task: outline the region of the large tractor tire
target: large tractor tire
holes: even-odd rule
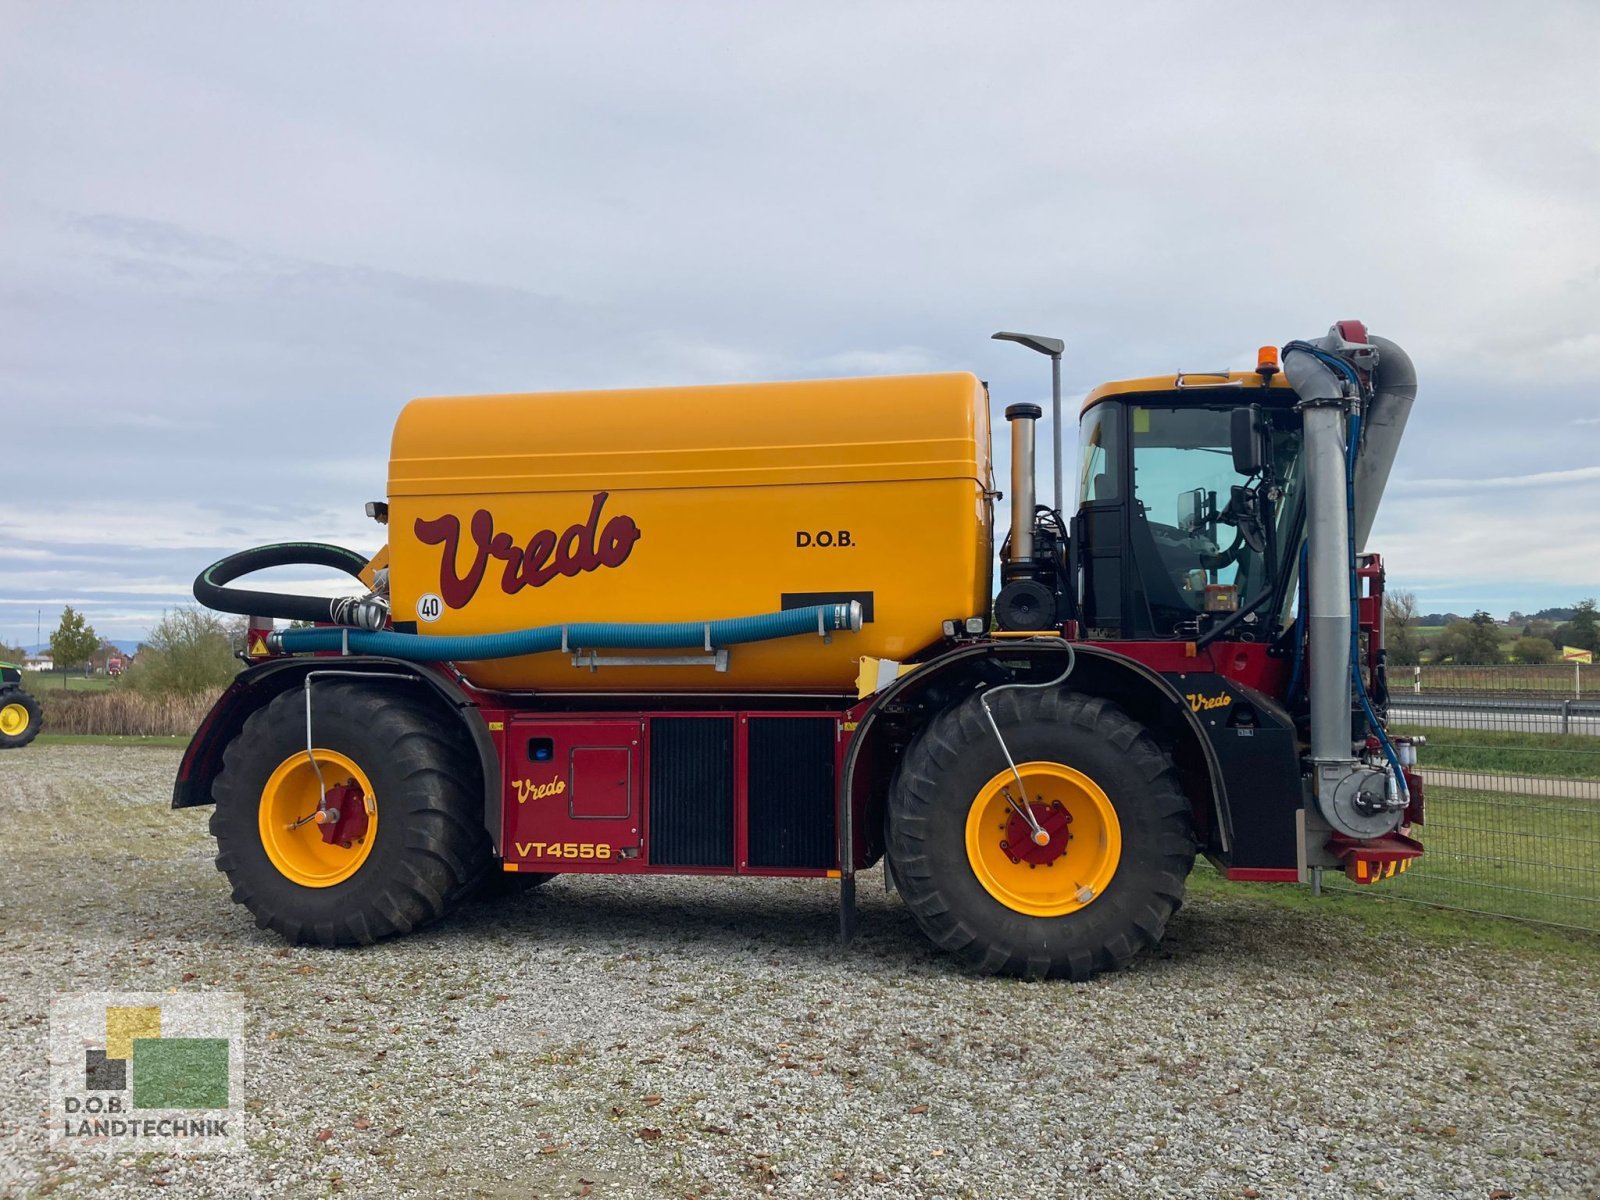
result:
[[[329,793],[328,809],[343,812],[327,838],[315,818],[323,791],[307,752],[304,695],[299,688],[279,696],[250,716],[224,753],[224,766],[213,788],[215,807],[210,827],[217,842],[216,866],[230,878],[233,899],[251,910],[259,927],[273,929],[292,943],[365,944],[436,921],[480,885],[491,859],[491,845],[482,824],[482,789],[477,762],[466,745],[415,695],[381,684],[356,681],[321,683],[313,692],[313,725],[317,763]]]
[[[1048,840],[1042,845],[1006,795],[1017,796],[1016,779],[975,695],[932,720],[909,746],[892,790],[887,813],[887,851],[896,884],[922,930],[935,944],[985,972],[1036,978],[1065,977],[1081,981],[1098,972],[1117,969],[1161,939],[1168,920],[1181,904],[1195,851],[1191,812],[1171,759],[1140,724],[1103,699],[1068,691],[1018,690],[999,692],[991,701],[993,716],[1026,786],[1028,807]]]
[[[0,693],[0,749],[11,749],[26,746],[38,736],[41,726],[41,713],[38,701],[27,692],[14,688]]]

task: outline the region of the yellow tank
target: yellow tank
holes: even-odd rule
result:
[[[993,551],[989,416],[985,388],[973,375],[953,374],[639,390],[426,398],[408,404],[395,424],[389,478],[390,588],[395,622],[425,635],[478,634],[581,621],[647,622],[720,619],[836,600],[860,599],[869,619],[862,630],[734,646],[722,671],[706,665],[578,666],[562,652],[461,665],[468,678],[484,688],[601,692],[852,692],[861,656],[906,660],[941,638],[941,622],[988,612]],[[601,659],[659,653],[607,650]]]

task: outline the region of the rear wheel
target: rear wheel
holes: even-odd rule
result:
[[[40,728],[40,708],[37,700],[28,693],[17,689],[0,692],[0,749],[19,748],[28,744],[38,735]]]
[[[994,718],[1017,765],[1014,774],[975,696],[945,712],[926,727],[906,751],[888,806],[888,853],[897,885],[923,931],[938,945],[985,971],[1031,977],[1087,978],[1096,972],[1119,968],[1160,939],[1170,916],[1180,906],[1195,851],[1190,810],[1171,760],[1145,729],[1107,701],[1071,691],[1002,691],[991,702]]]
[[[307,752],[304,698],[299,688],[279,696],[251,716],[224,754],[224,766],[215,784],[211,830],[219,846],[216,863],[233,884],[233,899],[250,909],[258,925],[297,943],[361,944],[418,927],[441,916],[479,884],[490,861],[490,842],[482,824],[482,786],[475,758],[417,697],[380,684],[337,682],[317,686],[313,696],[314,755]]]

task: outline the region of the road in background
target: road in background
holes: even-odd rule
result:
[[[1460,699],[1433,696],[1399,695],[1391,693],[1389,716],[1392,724],[1507,732],[1546,733],[1600,736],[1600,703],[1592,701],[1529,699],[1504,700]]]

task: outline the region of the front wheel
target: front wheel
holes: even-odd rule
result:
[[[315,750],[308,752],[304,693],[298,688],[279,696],[250,716],[224,754],[224,766],[215,784],[211,831],[218,842],[216,863],[233,884],[233,899],[248,908],[261,928],[271,928],[290,941],[361,945],[437,920],[478,886],[490,862],[490,843],[482,822],[482,785],[477,765],[464,743],[413,695],[382,684],[340,681],[318,685],[312,695]]]
[[[1001,691],[990,703],[996,723],[1017,766],[1012,770],[976,696],[949,709],[924,728],[907,751],[888,804],[888,854],[897,884],[920,927],[934,943],[987,972],[1038,978],[1063,976],[1078,980],[1125,965],[1141,950],[1159,942],[1168,920],[1180,905],[1195,852],[1191,813],[1171,759],[1144,728],[1106,700],[1070,691]]]
[[[37,700],[28,693],[19,689],[0,692],[0,749],[20,748],[32,742],[40,730],[40,707]]]

